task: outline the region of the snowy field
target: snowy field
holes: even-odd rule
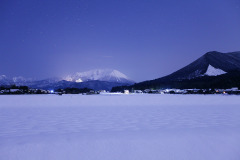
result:
[[[240,160],[240,96],[212,95],[101,95],[65,95],[61,96],[53,95],[11,95],[9,96],[0,96],[0,159],[3,160]]]

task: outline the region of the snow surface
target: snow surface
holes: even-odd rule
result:
[[[228,73],[220,69],[216,68],[215,68],[209,64],[208,68],[205,74],[205,75],[212,76],[217,76],[220,75]]]
[[[46,160],[50,159],[63,160],[74,160],[78,159],[83,160],[240,160],[240,105],[239,96],[213,95],[150,95],[146,94],[118,95],[107,95],[65,95],[61,96],[53,95],[32,95],[0,96],[0,159],[7,160]]]

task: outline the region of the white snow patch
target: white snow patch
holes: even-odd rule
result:
[[[209,64],[208,68],[205,74],[203,75],[212,76],[216,76],[228,73],[220,69],[214,67]]]
[[[66,76],[68,77],[64,78],[64,80],[68,81],[72,81],[74,80],[70,77],[72,76]]]
[[[81,78],[80,78],[75,81],[78,83],[79,83],[83,82]]]

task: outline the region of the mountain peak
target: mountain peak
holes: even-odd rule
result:
[[[220,53],[222,52],[214,51],[210,51],[204,54],[207,55],[211,55]]]

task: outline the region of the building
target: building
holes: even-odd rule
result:
[[[124,94],[129,94],[129,90],[124,90]]]

